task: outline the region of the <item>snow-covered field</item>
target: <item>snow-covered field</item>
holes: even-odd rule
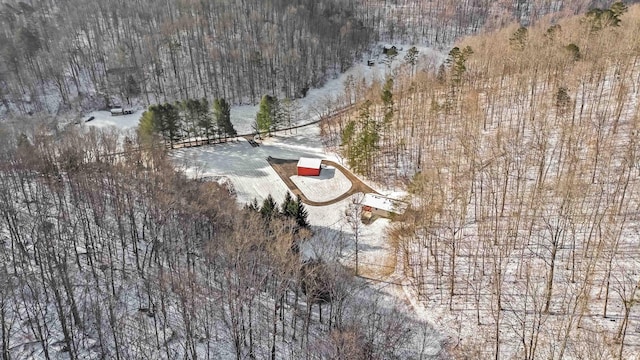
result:
[[[258,147],[253,147],[243,138],[237,138],[226,143],[201,147],[172,150],[170,154],[179,168],[192,177],[208,177],[231,184],[237,197],[238,207],[257,199],[259,204],[270,194],[277,203],[282,203],[289,189],[267,161],[268,157],[283,159],[297,159],[301,156],[331,160],[345,165],[337,155],[329,152],[322,145],[319,126],[316,124],[285,132],[278,132],[275,136],[264,139]],[[386,230],[390,222],[386,219],[378,219],[368,226],[358,222],[358,230],[346,219],[345,210],[362,194],[356,194],[342,201],[326,206],[306,206],[309,221],[316,236],[301,250],[310,256],[321,257],[329,253],[339,254],[347,265],[353,267],[355,263],[355,233],[357,233],[359,274],[371,279],[371,287],[384,292],[396,300],[395,304],[405,308],[419,320],[426,320],[425,312],[414,299],[407,299],[408,294],[405,286],[397,285],[405,280],[398,278],[400,272],[395,273],[392,283],[387,276],[395,271],[395,250],[387,241]],[[299,110],[294,124],[304,124],[317,119],[328,111],[328,104],[335,104],[342,93],[345,80],[350,76],[354,81],[370,83],[374,79],[383,79],[386,72],[403,63],[404,51],[400,51],[391,68],[379,63],[369,68],[365,62],[354,66],[345,73],[327,82],[323,88],[310,90],[306,98],[295,101]],[[327,166],[319,177],[290,177],[309,199],[315,201],[327,201],[333,199],[349,190],[351,183],[339,170]],[[100,128],[114,127],[130,131],[137,126],[143,110],[138,110],[133,115],[112,116],[108,111],[95,111],[83,117],[83,121],[93,115],[93,120],[84,124]],[[231,109],[232,122],[238,133],[251,133],[258,106],[236,106]],[[420,48],[420,55],[438,57],[431,50]],[[379,192],[389,195],[391,191],[370,183]],[[405,52],[410,46],[403,46]]]
[[[82,121],[88,126],[100,128],[114,127],[127,130],[138,127],[137,126],[144,110],[138,109],[132,114],[113,116],[111,115],[110,111],[94,111],[89,113],[82,117],[81,121]],[[95,118],[87,122],[86,120],[92,117]]]
[[[250,202],[254,199],[261,203],[269,194],[279,203],[283,201],[288,188],[267,161],[268,156],[283,159],[297,159],[301,157],[315,157],[336,160],[334,156],[323,153],[319,138],[319,130],[317,126],[301,129],[298,134],[285,135],[266,139],[257,147],[253,147],[243,138],[223,144],[202,147],[175,150],[171,154],[188,175],[195,176],[224,176],[230,179],[236,192],[239,204],[244,204]]]
[[[268,156],[283,159],[297,159],[302,156],[332,160],[342,164],[340,157],[326,151],[321,142],[319,125],[312,125],[291,131],[279,132],[274,136],[263,140],[258,147],[252,147],[243,137],[221,144],[202,147],[173,150],[171,154],[177,164],[187,175],[195,177],[211,177],[231,184],[236,195],[239,207],[256,199],[260,204],[269,194],[280,204],[289,190],[267,161]],[[388,71],[395,71],[405,62],[404,57],[410,46],[398,45],[399,52],[390,67],[382,63],[381,44],[369,57],[375,60],[375,66],[368,66],[366,60],[353,66],[344,73],[326,82],[322,88],[310,90],[305,98],[294,100],[298,115],[293,124],[303,124],[315,120],[327,113],[328,105],[336,103],[343,94],[345,81],[349,80],[358,83],[370,83],[375,80],[383,80]],[[344,248],[340,250],[350,261],[354,252],[353,227],[346,220],[345,211],[357,194],[340,202],[324,207],[307,206],[310,225],[340,234],[344,242]],[[379,219],[373,223],[361,227],[358,235],[360,264],[383,269],[386,258],[396,256],[388,251],[392,248],[387,243],[385,233],[389,220]],[[328,166],[318,178],[292,176],[292,180],[311,201],[328,201],[346,192],[352,183],[339,171]],[[107,111],[94,111],[83,116],[82,121],[95,117],[84,125],[100,128],[114,127],[129,131],[137,126],[143,111],[139,109],[130,115],[113,116]],[[238,133],[250,133],[258,106],[232,106],[231,113],[232,122]],[[442,54],[429,48],[417,47],[420,55],[429,59],[426,63],[442,61]],[[389,194],[391,190],[373,186],[380,192]]]
[[[322,169],[319,176],[291,176],[291,179],[307,198],[312,201],[329,201],[343,194],[349,190],[352,184],[346,176],[339,170],[334,167],[328,166]]]

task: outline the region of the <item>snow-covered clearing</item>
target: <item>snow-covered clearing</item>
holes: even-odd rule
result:
[[[297,159],[302,156],[330,159],[335,161],[335,157],[323,153],[318,137],[320,130],[316,127],[306,128],[297,134],[275,137],[264,140],[258,147],[253,147],[245,140],[241,138],[224,144],[194,148],[174,150],[171,154],[189,176],[227,176],[233,184],[239,203],[244,204],[250,202],[254,199],[261,203],[270,193],[276,202],[282,202],[288,189],[275,171],[266,160],[269,156],[282,159]]]
[[[89,113],[82,117],[81,121],[85,122],[86,126],[91,126],[99,128],[114,127],[126,130],[136,128],[144,110],[138,109],[132,114],[113,116],[111,115],[110,111],[94,111]],[[94,118],[88,122],[87,120],[92,117]]]
[[[328,166],[321,169],[321,172],[319,176],[291,176],[291,179],[308,199],[314,201],[329,201],[343,194],[349,190],[352,184],[346,176],[339,170],[334,167]]]
[[[237,138],[226,143],[201,147],[172,150],[170,154],[179,168],[192,177],[207,177],[230,184],[237,197],[238,207],[257,199],[259,204],[270,194],[277,203],[282,203],[289,189],[267,161],[268,157],[283,159],[296,159],[303,157],[327,159],[345,165],[337,155],[327,151],[321,142],[319,125],[315,124],[290,131],[283,131],[261,141],[258,147],[253,147],[243,138]],[[387,293],[390,300],[389,306],[399,305],[413,317],[424,321],[426,317],[415,299],[406,299],[409,295],[402,284],[408,283],[396,269],[396,249],[387,241],[386,230],[391,222],[386,219],[378,219],[371,224],[365,225],[358,221],[357,227],[346,219],[345,211],[361,193],[327,206],[306,206],[309,221],[314,231],[314,238],[303,246],[302,252],[315,258],[338,254],[345,264],[353,268],[355,263],[357,232],[359,274],[368,279],[372,290]],[[337,100],[342,96],[345,80],[368,83],[375,79],[382,80],[386,72],[404,63],[404,54],[410,46],[398,46],[403,49],[390,67],[377,61],[375,66],[367,66],[365,61],[356,65],[343,74],[327,82],[323,88],[310,90],[306,97],[295,101],[298,112],[292,125],[308,123],[327,113],[328,105],[335,106],[344,100]],[[329,201],[349,190],[351,183],[343,173],[332,167],[325,167],[319,177],[305,177],[291,176],[292,180],[309,199],[315,201]],[[128,130],[136,127],[143,111],[139,110],[131,115],[113,116],[107,111],[95,111],[82,118],[95,117],[85,125],[100,128],[115,127]],[[258,106],[236,106],[231,108],[231,119],[238,134],[251,133]],[[381,193],[397,197],[398,194],[391,194],[389,189],[371,184]],[[419,47],[420,54],[436,58],[433,52]],[[435,354],[440,350],[440,343],[431,345]]]
[[[289,190],[267,161],[268,156],[283,159],[297,159],[301,157],[311,157],[332,160],[346,166],[339,157],[323,149],[318,124],[289,131],[277,132],[275,136],[263,140],[258,147],[252,147],[245,139],[239,138],[223,144],[193,148],[173,150],[171,155],[187,175],[195,177],[210,177],[231,183],[240,206],[256,199],[260,204],[269,194],[280,204]],[[383,44],[379,44],[366,58],[338,76],[326,82],[322,88],[310,89],[306,97],[294,101],[297,115],[292,125],[308,123],[327,113],[329,107],[344,101],[344,85],[346,81],[369,84],[373,81],[382,81],[389,71],[396,71],[405,63],[404,56],[411,45],[396,45],[399,53],[389,65],[384,63],[385,56],[381,54]],[[363,268],[370,266],[377,269],[371,274],[392,273],[393,269],[382,270],[385,266],[386,258],[396,258],[386,240],[385,231],[389,223],[387,219],[378,219],[373,223],[361,227],[359,235],[359,261]],[[292,176],[292,180],[309,199],[315,201],[327,201],[341,195],[350,188],[351,182],[339,171],[328,166],[317,178]],[[343,237],[353,237],[352,227],[345,221],[345,210],[352,202],[355,195],[335,204],[321,207],[307,206],[310,224],[315,227],[327,228]],[[136,127],[143,111],[137,110],[131,115],[112,116],[109,111],[94,111],[83,116],[82,121],[95,117],[85,125],[100,128],[114,127],[129,131]],[[231,107],[231,119],[239,134],[252,132],[258,106],[245,105]],[[441,62],[443,54],[428,48],[417,46],[419,56],[428,58],[427,64]],[[347,239],[343,253],[350,259],[354,253],[353,239]],[[399,197],[378,185],[377,190],[390,196]],[[375,60],[373,66],[366,65],[369,59]]]
[[[242,139],[224,144],[203,147],[174,150],[171,154],[188,175],[200,177],[224,177],[230,180],[240,205],[256,200],[261,203],[269,194],[280,204],[289,190],[267,161],[268,156],[284,159],[296,159],[300,157],[314,157],[340,162],[334,154],[325,152],[319,138],[319,126],[313,125],[298,130],[297,134],[288,134],[266,139],[257,147],[252,147],[246,140]],[[408,281],[396,270],[395,248],[387,241],[386,230],[390,223],[389,219],[378,219],[367,225],[358,223],[358,253],[359,275],[370,280],[370,285],[373,289],[385,293],[399,305],[419,320],[426,320],[426,312],[409,288]],[[353,224],[347,221],[345,211],[360,194],[356,194],[339,202],[325,206],[306,206],[309,221],[315,232],[314,238],[301,249],[306,256],[325,258],[338,254],[348,266],[355,268],[355,230]],[[331,168],[323,169],[320,177],[290,177],[311,201],[329,201],[350,189],[351,183],[341,172]],[[403,193],[393,193],[378,186],[377,190],[399,199]]]

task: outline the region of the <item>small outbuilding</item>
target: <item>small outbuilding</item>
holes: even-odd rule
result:
[[[116,116],[123,115],[133,114],[134,112],[132,108],[124,108],[120,106],[116,106],[112,108],[111,108],[110,112],[112,116]]]
[[[110,112],[112,116],[124,115],[124,109],[121,107],[113,107],[115,108],[111,108]]]
[[[398,200],[389,198],[375,194],[367,193],[364,196],[361,202],[363,212],[362,213],[363,220],[370,220],[375,215],[388,218],[398,215],[402,215],[407,209],[409,205],[408,203]]]
[[[309,158],[301,157],[298,162],[297,167],[297,176],[319,176],[321,167],[321,159]]]
[[[399,49],[394,45],[384,45],[382,50],[383,54],[388,55],[397,55]]]

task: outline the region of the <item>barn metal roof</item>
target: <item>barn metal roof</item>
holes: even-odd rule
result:
[[[307,168],[319,169],[321,167],[321,163],[322,159],[311,158],[301,157],[297,165],[298,167]]]

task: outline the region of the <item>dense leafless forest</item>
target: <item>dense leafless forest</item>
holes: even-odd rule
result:
[[[380,51],[378,42],[430,45],[449,55],[443,65],[429,58],[408,59],[383,82],[370,84],[347,82],[342,102],[354,108],[322,123],[324,144],[343,155],[348,165],[371,180],[408,188],[413,209],[393,225],[388,235],[397,248],[394,260],[411,280],[412,289],[431,314],[436,328],[411,318],[340,263],[337,235],[326,231],[327,257],[305,263],[298,245],[323,229],[307,229],[284,215],[288,209],[239,206],[228,188],[211,182],[187,179],[161,148],[121,152],[136,143],[116,132],[64,128],[40,115],[0,124],[0,353],[2,360],[27,358],[342,359],[538,358],[627,359],[640,353],[638,234],[640,197],[638,150],[640,123],[640,8],[607,1],[573,0],[432,0],[252,0],[180,1],[12,0],[0,4],[0,115],[3,119],[41,112],[61,115],[120,103],[145,104],[186,99],[227,99],[231,104],[256,103],[266,94],[295,99],[351,65],[353,61]]]
[[[309,263],[302,262],[296,246],[309,233],[272,209],[269,215],[250,207],[240,209],[227,189],[214,183],[186,179],[168,160],[163,150],[101,156],[114,150],[118,141],[117,133],[67,131],[53,135],[51,127],[41,126],[15,135],[3,131],[0,176],[0,205],[2,237],[0,252],[0,358],[138,359],[303,358],[383,359],[398,358],[438,358],[440,354],[424,354],[425,348],[439,341],[429,326],[407,318],[330,257]]]
[[[458,340],[457,354],[463,358],[579,358],[583,359],[632,358],[640,353],[638,311],[640,272],[638,257],[640,171],[638,153],[640,127],[640,7],[617,4],[558,22],[540,22],[528,28],[515,25],[456,43],[442,67],[425,64],[408,68],[356,98],[357,109],[323,126],[327,143],[341,150],[350,163],[360,165],[361,172],[380,181],[391,179],[408,184],[417,208],[411,219],[396,225],[392,234],[398,241],[398,255],[419,296]],[[347,86],[346,98],[355,98]],[[366,151],[353,148],[366,145]]]
[[[0,4],[0,100],[3,112],[31,113],[35,112],[64,113],[105,107],[114,103],[133,102],[147,104],[197,98],[224,98],[232,104],[255,103],[265,94],[291,98],[302,97],[310,87],[319,86],[330,76],[345,69],[356,59],[363,57],[377,40],[427,44],[431,46],[447,46],[459,36],[488,28],[496,28],[515,20],[528,24],[548,13],[571,14],[585,11],[598,2],[584,0],[548,1],[439,0],[435,1],[400,0],[302,0],[292,1],[232,0],[198,1],[191,0],[157,1],[40,0],[22,1],[10,0]]]

